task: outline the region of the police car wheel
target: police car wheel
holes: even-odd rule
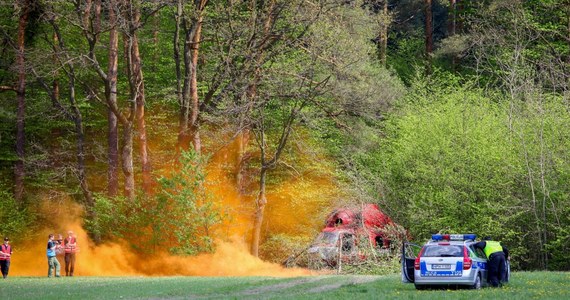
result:
[[[480,274],[478,274],[474,283],[470,288],[473,289],[481,289],[481,278]]]

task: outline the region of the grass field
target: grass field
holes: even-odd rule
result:
[[[438,290],[416,291],[413,284],[401,284],[399,275],[379,276],[353,276],[349,275],[333,276],[318,276],[287,278],[255,277],[83,277],[63,278],[13,277],[0,281],[0,296],[3,300],[8,299],[167,299],[324,299],[536,299],[570,299],[570,273],[558,272],[518,272],[512,274],[511,283],[500,289],[485,288],[481,290]]]

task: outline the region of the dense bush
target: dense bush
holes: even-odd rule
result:
[[[87,222],[89,230],[95,234],[100,235],[105,241],[120,238],[130,242],[132,247],[142,253],[150,253],[163,251],[167,249],[170,253],[179,254],[194,254],[213,251],[214,247],[212,236],[214,227],[221,221],[220,209],[216,207],[210,195],[204,188],[204,175],[203,168],[205,161],[204,156],[199,156],[193,151],[181,153],[179,164],[169,177],[163,177],[159,179],[156,194],[152,195],[139,195],[136,201],[130,201],[122,196],[110,199],[101,195],[97,197],[95,208],[95,218]]]

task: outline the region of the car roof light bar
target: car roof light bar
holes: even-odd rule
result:
[[[445,240],[450,241],[463,241],[470,240],[474,241],[476,238],[476,234],[432,234],[432,240],[435,241],[441,241]]]

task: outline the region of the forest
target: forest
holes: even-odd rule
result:
[[[308,246],[333,208],[374,202],[418,242],[437,232],[489,235],[509,247],[514,270],[570,270],[570,0],[17,0],[0,2],[0,234],[14,241],[44,240],[47,232],[62,231],[71,225],[83,228],[95,246],[122,240],[136,256],[157,253],[185,256],[216,252],[220,241],[236,240],[246,244],[250,255],[275,263]]]

